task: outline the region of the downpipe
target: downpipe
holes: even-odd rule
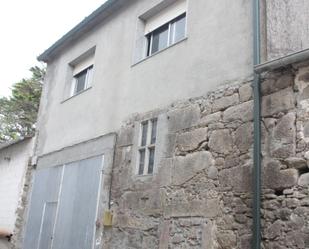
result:
[[[254,71],[255,66],[260,64],[260,39],[260,0],[253,0],[253,66],[254,78],[252,88],[253,86],[253,91],[254,105],[253,109],[254,115],[254,140],[253,161],[254,165],[253,172],[253,228],[252,249],[261,249],[261,104],[260,81],[260,74]]]

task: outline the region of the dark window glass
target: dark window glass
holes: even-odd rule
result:
[[[140,153],[139,158],[139,169],[138,173],[139,175],[143,175],[145,162],[145,149],[141,149],[143,150],[139,150],[139,155]]]
[[[154,144],[156,141],[157,125],[157,119],[153,119],[155,120],[152,120],[152,124],[151,139],[151,144]]]
[[[76,75],[74,77],[76,81],[75,89],[74,94],[78,93],[84,90],[88,87],[92,80],[92,76],[93,66],[90,66]]]
[[[142,131],[141,142],[141,146],[145,146],[147,141],[147,137],[148,125],[148,121],[143,123],[142,124]]]
[[[172,27],[171,31],[173,32],[172,37],[174,39],[169,39],[173,42],[171,43],[175,43],[179,41],[185,37],[186,18],[186,17],[185,13],[184,15],[183,15],[179,17],[172,23]]]
[[[152,174],[153,173],[154,163],[155,148],[150,148],[149,151],[149,161],[148,170],[148,174]]]
[[[168,23],[162,26],[150,33],[146,36],[148,44],[147,47],[147,57],[181,40],[185,37],[186,23],[186,13],[185,13],[174,19]]]
[[[77,93],[85,89],[86,79],[87,74],[87,70],[85,70],[75,76],[76,82],[75,94],[76,93]]]
[[[167,47],[168,45],[168,34],[169,26],[168,24],[159,28],[152,33],[152,39],[151,54],[155,53]]]

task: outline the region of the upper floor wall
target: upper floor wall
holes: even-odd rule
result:
[[[38,155],[42,155],[76,143],[90,139],[119,129],[122,121],[134,113],[143,112],[166,106],[175,101],[203,95],[224,83],[249,80],[252,74],[252,31],[251,2],[246,0],[216,0],[186,0],[186,34],[184,39],[160,52],[145,58],[145,19],[150,18],[153,13],[164,11],[162,7],[163,0],[129,0],[123,6],[91,30],[65,48],[60,54],[48,63],[47,72],[40,112],[39,126]],[[93,57],[92,81],[88,88],[69,98],[72,93],[72,75],[75,68],[85,58]]]
[[[309,48],[309,0],[264,0],[266,6],[267,28],[267,59],[269,60],[300,51],[301,50]]]

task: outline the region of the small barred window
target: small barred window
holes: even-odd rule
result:
[[[139,156],[138,165],[138,175],[149,175],[153,174],[154,168],[155,151],[155,147],[157,135],[157,119],[150,119],[152,120],[143,121],[141,124],[140,131],[140,135],[138,151]]]

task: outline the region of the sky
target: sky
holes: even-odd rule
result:
[[[30,76],[29,69],[33,66],[41,64],[35,58],[49,47],[57,40],[81,21],[93,11],[106,1],[104,0],[89,0],[85,1],[67,0],[11,0],[9,1],[3,1],[0,5],[0,29],[1,33],[0,44],[0,68],[1,72],[0,89],[0,96],[10,96],[10,86],[22,79]]]

